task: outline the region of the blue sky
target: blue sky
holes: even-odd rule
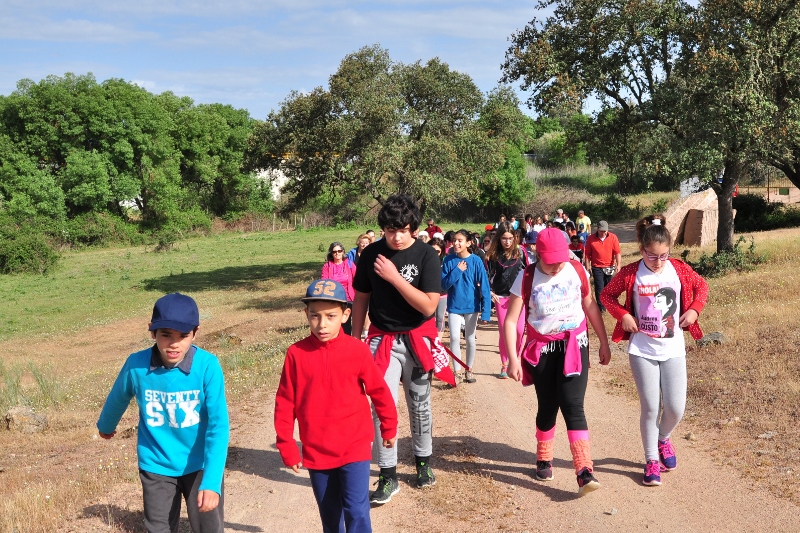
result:
[[[127,0],[1,0],[0,5],[0,94],[11,94],[20,78],[39,80],[48,75],[93,73],[99,81],[114,77],[132,81],[156,93],[167,91],[191,97],[197,103],[219,102],[250,110],[252,117],[262,119],[293,90],[306,91],[325,85],[345,55],[367,45],[378,43],[388,50],[393,60],[406,63],[438,57],[453,69],[470,75],[481,90],[487,92],[497,85],[509,36],[537,15],[536,2],[517,2],[501,0],[416,0],[373,2],[329,0]]]

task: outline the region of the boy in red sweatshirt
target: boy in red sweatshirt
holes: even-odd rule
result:
[[[311,335],[289,347],[286,357],[275,402],[274,420],[278,449],[285,465],[297,472],[302,465],[309,470],[313,491],[318,504],[324,532],[371,532],[369,493],[369,477],[372,443],[374,433],[368,395],[379,416],[383,446],[389,448],[395,445],[397,426],[397,413],[391,393],[367,346],[355,338],[339,333],[350,312],[344,287],[332,280],[315,280],[308,288],[304,299]],[[293,437],[295,418],[298,422],[303,457]]]

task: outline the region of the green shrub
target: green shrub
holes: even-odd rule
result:
[[[574,216],[577,216],[578,211],[583,209],[587,215],[591,218],[594,224],[601,220],[611,221],[626,220],[633,218],[637,218],[640,214],[640,208],[630,206],[624,198],[615,194],[610,194],[605,196],[599,202],[565,203],[558,206]]]
[[[64,222],[61,232],[58,236],[62,243],[74,246],[105,246],[116,243],[137,245],[143,243],[146,237],[138,231],[138,226],[134,223],[128,222],[119,217],[106,213],[90,212],[75,217]]]
[[[742,194],[732,199],[733,208],[737,211],[734,223],[736,232],[742,232],[763,231],[782,228],[800,226],[800,209],[785,204],[768,202],[763,196],[752,194]]]
[[[5,231],[0,232],[0,274],[31,273],[37,273],[44,274],[57,263],[59,256],[58,252],[52,247],[45,235],[19,228],[17,233]]]
[[[742,272],[755,270],[756,266],[765,262],[766,258],[763,254],[756,254],[754,238],[750,237],[750,244],[745,250],[740,247],[747,240],[744,236],[740,236],[732,250],[716,252],[710,255],[703,253],[696,263],[688,261],[689,249],[683,251],[682,257],[694,270],[704,277],[720,277],[732,272]]]

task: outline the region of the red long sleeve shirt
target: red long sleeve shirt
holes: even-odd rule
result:
[[[275,402],[274,422],[277,438],[277,448],[286,467],[301,463],[301,455],[293,436],[295,418],[298,422],[300,437],[303,446],[302,463],[306,468],[322,470],[336,468],[349,463],[371,459],[371,444],[375,437],[368,397],[372,400],[381,421],[381,436],[385,439],[395,438],[397,430],[397,411],[389,389],[366,344],[341,332],[337,337],[327,342],[322,342],[312,335],[290,346],[287,353]]]
[[[629,339],[631,334],[622,329],[622,318],[627,314],[633,314],[633,289],[637,271],[642,260],[623,266],[620,271],[603,290],[600,298],[602,303],[617,321],[612,336],[612,342],[618,342]],[[669,258],[670,262],[675,269],[681,284],[681,299],[680,316],[690,309],[695,309],[699,316],[707,302],[709,290],[707,282],[687,264],[675,258]],[[695,340],[702,338],[703,334],[698,321],[686,328]],[[618,297],[624,292],[626,293],[624,306],[619,304]]]

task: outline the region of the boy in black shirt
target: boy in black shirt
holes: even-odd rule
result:
[[[421,214],[413,199],[402,193],[387,199],[377,216],[385,238],[372,244],[362,252],[353,285],[356,291],[353,307],[353,329],[358,332],[363,327],[368,307],[371,323],[367,339],[377,365],[382,371],[396,403],[399,385],[402,380],[409,412],[413,448],[417,469],[416,488],[432,487],[436,481],[429,464],[432,448],[431,380],[433,374],[454,385],[454,380],[446,352],[441,345],[433,316],[439,302],[441,283],[441,266],[436,250],[413,237],[421,221]],[[377,505],[387,503],[400,489],[396,473],[397,449],[376,448],[380,473],[377,490],[372,493],[370,502]]]

